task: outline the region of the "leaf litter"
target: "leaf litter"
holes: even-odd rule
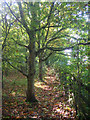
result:
[[[40,102],[36,103],[29,103],[25,101],[26,99],[25,94],[26,88],[26,84],[25,86],[23,85],[22,89],[20,88],[22,87],[17,84],[14,84],[13,88],[14,88],[12,92],[12,86],[11,81],[12,83],[15,76],[11,77],[12,76],[7,77],[8,80],[11,80],[7,82],[5,79],[4,83],[5,85],[3,91],[3,99],[2,112],[2,116],[3,118],[12,119],[26,118],[26,119],[30,118],[39,119],[54,119],[59,120],[57,119],[66,120],[75,120],[76,115],[76,111],[75,111],[74,107],[71,106],[68,101],[68,97],[69,96],[65,95],[65,91],[63,91],[57,88],[57,85],[58,87],[60,81],[58,81],[54,72],[54,76],[51,72],[51,74],[49,74],[51,70],[52,69],[48,68],[47,71],[45,78],[44,77],[45,82],[39,82],[35,81],[35,95],[37,99]],[[17,82],[19,79],[24,79],[24,75],[23,77],[19,72],[18,78],[16,78]],[[20,78],[19,76],[20,74]]]

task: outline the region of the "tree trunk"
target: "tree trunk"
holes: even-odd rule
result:
[[[27,97],[26,101],[31,102],[35,102],[37,101],[35,97],[34,84],[35,67],[35,49],[36,35],[36,31],[35,31],[38,25],[37,18],[37,14],[38,16],[37,12],[38,6],[39,8],[39,3],[37,3],[37,2],[33,4],[33,2],[29,2],[28,5],[30,6],[30,10],[31,18],[30,27],[27,26],[29,26],[26,21],[25,16],[23,12],[23,8],[21,2],[18,2],[19,8],[21,19],[21,21],[23,25],[26,30],[26,31],[29,36],[29,46],[28,44],[29,52],[29,62],[28,60],[29,64],[28,70],[27,85],[27,91],[26,95]]]
[[[39,78],[42,82],[43,80],[43,76],[42,73],[43,75],[42,70],[42,63],[41,56],[39,56]]]
[[[31,37],[33,37],[31,41],[30,39],[29,50],[29,68],[27,80],[27,91],[26,95],[27,97],[26,101],[31,102],[37,102],[36,98],[35,97],[34,83],[35,67],[35,47],[34,36]]]
[[[27,91],[26,95],[27,95],[26,101],[29,102],[37,102],[36,98],[35,97],[34,82],[34,76],[32,74],[30,78],[30,76],[28,77],[27,86]],[[30,72],[30,74],[31,74],[31,73]]]
[[[36,34],[35,29],[36,29],[38,24],[37,23],[37,11],[35,11],[35,9],[38,3],[33,4],[31,1],[30,3],[29,3],[31,7],[30,8],[31,14],[32,16],[30,29],[31,29],[30,33],[28,34],[29,36],[29,40],[30,38],[29,43],[29,47],[28,45],[29,49],[29,62],[28,60],[29,64],[29,69],[28,67],[29,70],[28,71],[27,86],[27,91],[26,95],[27,97],[26,101],[31,102],[37,102],[37,101],[35,97],[34,83],[35,69],[35,48]]]

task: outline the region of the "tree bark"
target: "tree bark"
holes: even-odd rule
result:
[[[42,68],[42,60],[40,55],[39,57],[39,78],[42,82],[43,81],[43,77]]]
[[[35,48],[34,35],[31,41],[30,39],[29,52],[29,68],[27,80],[27,90],[26,97],[27,95],[26,101],[31,102],[37,102],[36,98],[35,97],[34,83],[35,67]]]
[[[36,34],[35,30],[37,26],[37,14],[35,10],[34,9],[36,5],[37,4],[39,3],[36,3],[35,6],[32,4],[32,2],[29,4],[33,7],[30,7],[31,12],[32,16],[31,23],[31,32],[27,35],[29,35],[29,47],[28,45],[29,49],[29,62],[28,60],[29,64],[29,69],[28,67],[29,71],[28,69],[27,85],[26,100],[26,101],[31,102],[37,102],[36,98],[35,97],[34,81],[35,71],[35,54],[36,56],[35,46]]]

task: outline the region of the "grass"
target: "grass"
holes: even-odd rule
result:
[[[7,96],[5,94],[6,89],[4,89],[5,88],[7,88],[9,94],[10,92],[11,94],[15,95],[13,94],[18,95],[25,95],[26,88],[27,84],[27,80],[21,73],[17,73],[13,74],[14,73],[11,74],[6,77],[4,75],[3,80],[4,88],[3,88],[3,96]],[[7,95],[7,92],[6,93]]]

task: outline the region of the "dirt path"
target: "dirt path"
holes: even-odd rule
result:
[[[68,119],[73,120],[75,119],[75,110],[72,108],[71,107],[68,102],[68,98],[65,94],[65,91],[61,90],[59,90],[61,89],[56,87],[59,86],[60,81],[58,80],[57,79],[56,74],[53,70],[53,72],[51,75],[51,70],[49,67],[47,70],[47,76],[45,78],[45,83],[46,83],[48,84],[44,84],[43,82],[37,84],[38,87],[36,88],[40,88],[39,93],[40,94],[36,93],[40,96],[37,96],[37,98],[41,103],[42,107],[44,104],[44,107],[48,110],[46,110],[47,112],[45,113],[50,114],[51,117],[54,118]]]
[[[19,95],[19,97],[16,96],[16,94],[8,94],[7,87],[11,88],[10,87],[12,86],[9,86],[10,84],[5,88],[4,93],[4,95],[6,91],[7,95],[8,96],[4,96],[3,99],[3,118],[21,118],[30,118],[43,119],[48,120],[46,119],[61,120],[75,120],[75,111],[73,107],[71,107],[67,101],[68,101],[67,96],[66,96],[64,91],[60,90],[61,89],[56,87],[59,85],[59,80],[57,80],[56,74],[53,70],[53,73],[51,73],[52,71],[49,67],[47,70],[47,73],[44,80],[45,80],[45,83],[43,82],[35,82],[35,90],[36,98],[37,98],[39,102],[36,104],[37,103],[30,104],[25,102],[26,98],[25,96]],[[15,88],[16,91],[13,91],[13,93],[17,92],[17,87],[16,85]],[[18,86],[18,90],[20,89],[21,91],[21,87]],[[23,88],[23,91],[25,91],[26,88]],[[45,84],[46,82],[48,84]]]

